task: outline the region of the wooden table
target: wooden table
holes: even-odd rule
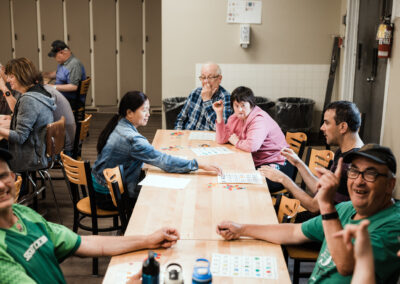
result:
[[[232,191],[226,189],[224,185],[217,184],[217,176],[199,170],[186,175],[166,173],[159,169],[152,166],[146,166],[148,175],[164,175],[170,177],[182,177],[190,179],[190,183],[185,189],[181,190],[143,186],[125,235],[149,234],[164,226],[172,226],[179,230],[182,239],[172,248],[156,250],[163,256],[160,260],[162,267],[171,262],[179,262],[183,267],[185,283],[191,283],[191,275],[195,261],[198,257],[204,257],[211,260],[212,253],[221,253],[243,255],[266,255],[276,257],[278,268],[278,279],[270,283],[290,283],[289,275],[280,246],[261,241],[251,240],[245,240],[229,242],[224,240],[216,234],[216,225],[223,220],[232,220],[242,223],[273,224],[278,223],[271,198],[266,184],[258,185],[244,184],[245,189]],[[222,145],[232,150],[233,154],[209,156],[205,158],[196,156],[189,148],[209,145],[211,147],[222,146],[213,141],[188,140],[190,131],[180,131],[184,135],[175,135],[179,131],[165,130],[158,130],[153,142],[155,148],[172,155],[182,156],[220,166],[224,172],[251,172],[255,170],[251,154],[237,149],[230,145]],[[140,251],[112,258],[109,268],[115,265],[131,261],[143,261],[148,251]],[[260,282],[260,280],[248,278],[236,278],[214,277],[213,283],[244,283]],[[103,283],[114,283],[113,275],[108,270]]]

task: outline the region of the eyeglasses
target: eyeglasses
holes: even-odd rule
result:
[[[371,182],[375,182],[377,178],[377,177],[381,176],[388,177],[388,174],[383,174],[378,172],[374,170],[370,170],[360,171],[353,167],[350,167],[347,172],[347,177],[351,179],[356,179],[361,173],[362,178],[366,181]]]
[[[206,76],[200,76],[198,77],[200,81],[204,81],[207,80],[209,81],[219,78],[220,75],[217,75],[213,76],[204,77]]]

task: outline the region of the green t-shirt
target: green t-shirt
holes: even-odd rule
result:
[[[400,273],[400,260],[396,254],[400,247],[400,243],[398,238],[400,235],[400,202],[396,202],[393,206],[381,211],[374,215],[369,217],[370,223],[368,229],[373,249],[376,283],[396,283]],[[323,242],[317,261],[312,274],[309,279],[309,283],[350,283],[352,276],[343,276],[339,274],[333,261],[325,240],[321,216],[318,216],[302,224],[302,230],[305,236],[311,240]],[[339,203],[336,207],[343,228],[347,224],[359,224],[361,220],[354,221],[352,218],[356,213],[351,201]]]
[[[18,222],[9,229],[0,229],[0,283],[65,283],[64,277],[60,268],[59,263],[72,254],[79,248],[81,241],[81,237],[64,226],[48,222],[41,216],[33,210],[22,205],[14,204],[12,208],[14,213],[18,218]]]

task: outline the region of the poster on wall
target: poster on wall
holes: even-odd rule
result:
[[[261,24],[262,2],[261,0],[254,1],[240,0],[228,0],[227,15],[227,23],[236,23],[257,24]]]

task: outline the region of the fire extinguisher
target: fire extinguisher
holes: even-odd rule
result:
[[[378,42],[378,58],[389,58],[390,56],[392,42],[394,25],[391,23],[389,18],[384,18],[378,28],[376,39]]]

